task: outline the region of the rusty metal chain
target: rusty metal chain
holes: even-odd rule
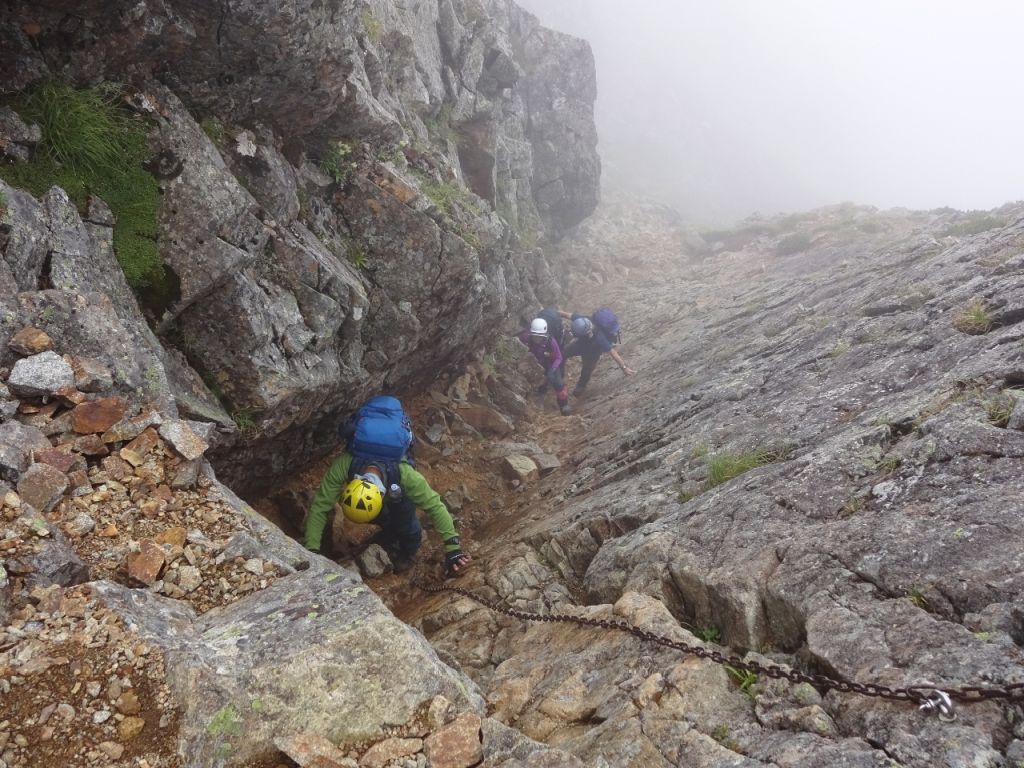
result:
[[[429,585],[419,583],[418,588],[429,593],[451,592],[467,597],[494,612],[527,621],[545,623],[566,623],[625,632],[645,641],[670,648],[739,670],[796,683],[807,683],[820,690],[832,690],[896,701],[913,702],[923,710],[937,712],[944,721],[955,719],[951,701],[967,704],[995,700],[1024,700],[1024,683],[1008,684],[1000,687],[970,686],[951,688],[940,687],[930,684],[897,688],[875,683],[863,683],[836,679],[822,674],[809,674],[771,664],[763,664],[683,642],[639,628],[624,621],[600,619],[563,614],[540,614],[514,609],[460,587],[445,584]]]

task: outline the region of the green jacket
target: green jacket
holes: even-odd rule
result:
[[[334,506],[339,500],[344,487],[347,483],[352,456],[344,451],[336,460],[325,475],[311,505],[306,524],[304,544],[307,549],[319,551],[323,534]],[[427,513],[433,526],[444,542],[457,535],[452,518],[437,492],[430,487],[423,475],[404,461],[399,464],[400,480],[404,495]],[[446,552],[460,549],[460,544],[445,544]]]

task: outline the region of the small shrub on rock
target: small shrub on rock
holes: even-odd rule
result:
[[[977,300],[972,302],[957,315],[953,322],[954,328],[963,333],[970,335],[982,335],[991,330],[993,323],[984,302]]]

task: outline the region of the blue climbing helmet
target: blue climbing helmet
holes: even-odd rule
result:
[[[593,325],[590,319],[586,317],[577,317],[572,322],[571,327],[571,331],[574,337],[581,338],[586,336],[593,330]]]

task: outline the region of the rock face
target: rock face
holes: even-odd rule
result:
[[[105,375],[119,390],[141,399],[155,399],[173,408],[162,360],[163,348],[148,326],[114,256],[111,244],[111,227],[84,221],[65,192],[55,186],[38,201],[29,194],[0,181],[5,202],[0,248],[0,307],[5,321],[0,325],[0,358],[4,365],[24,367],[26,372],[36,371],[34,379],[15,385],[24,396],[53,394],[59,387],[76,383],[75,364],[79,370],[79,379]],[[46,332],[54,348],[71,355],[71,364],[51,351],[20,359],[8,343],[19,331],[30,326]]]
[[[614,307],[624,322],[622,356],[640,372],[634,379],[603,363],[574,411],[587,422],[558,441],[548,421],[536,439],[564,465],[531,487],[518,507],[501,510],[505,520],[523,521],[473,552],[481,566],[460,584],[516,608],[621,620],[679,641],[798,671],[890,686],[1000,686],[1024,683],[1022,519],[1024,436],[1016,419],[1024,370],[1019,349],[1024,333],[1024,209],[1018,204],[991,212],[989,226],[956,211],[886,212],[844,206],[776,220],[747,222],[687,251],[688,235],[642,212],[631,218],[620,210],[587,224],[569,247],[571,259],[601,232],[600,257],[575,279],[575,308]],[[956,723],[944,723],[910,705],[736,671],[611,631],[560,624],[526,624],[491,613],[462,597],[450,596],[413,618],[436,646],[451,654],[481,687],[493,717],[531,738],[563,748],[589,764],[671,766],[904,766],[1001,764],[1020,752],[1019,702],[959,704]]]
[[[212,456],[225,480],[241,490],[267,482],[331,448],[337,419],[371,392],[423,387],[441,369],[474,355],[508,312],[535,302],[535,284],[552,291],[551,269],[541,253],[523,250],[543,232],[555,238],[582,220],[596,205],[599,173],[592,109],[596,91],[592,57],[586,43],[546,30],[509,0],[435,0],[417,5],[246,1],[229,7],[177,0],[165,4],[13,4],[3,10],[0,88],[21,88],[50,71],[77,83],[129,79],[138,87],[126,98],[148,124],[160,191],[158,248],[168,278],[161,297],[147,296],[141,310],[117,272],[111,246],[110,214],[81,217],[58,188],[40,202],[0,182],[6,203],[0,302],[14,321],[3,326],[1,341],[28,324],[51,336],[55,347],[98,360],[111,370],[117,390],[127,395],[166,396],[161,406],[168,414],[217,424]],[[36,135],[10,113],[10,142]],[[71,11],[85,22],[70,29],[64,21]]]

